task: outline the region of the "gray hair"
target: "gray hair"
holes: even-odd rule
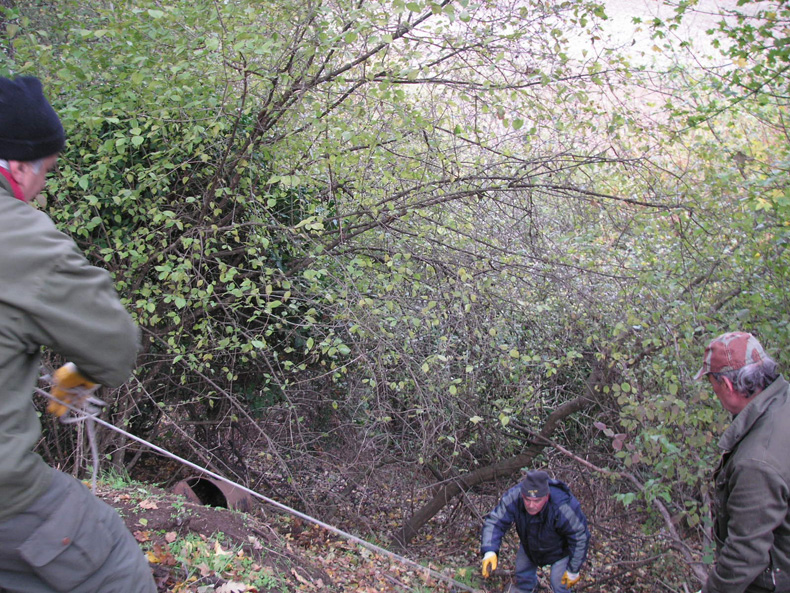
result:
[[[777,368],[777,364],[771,357],[766,354],[763,358],[762,362],[748,365],[735,370],[717,373],[708,373],[720,382],[724,378],[729,379],[732,383],[735,391],[750,398],[767,387],[776,380],[779,375]]]
[[[38,174],[43,168],[45,159],[41,158],[30,162],[33,168],[34,173]],[[0,159],[0,167],[1,167],[7,170],[9,169],[8,161],[4,159]]]

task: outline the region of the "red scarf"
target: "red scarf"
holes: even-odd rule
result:
[[[16,181],[11,177],[10,172],[0,166],[0,174],[7,179],[10,185],[13,192],[14,197],[24,202],[27,202],[24,197],[23,193],[20,187]]]

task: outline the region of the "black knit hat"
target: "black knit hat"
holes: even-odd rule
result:
[[[520,485],[522,495],[531,498],[540,498],[549,494],[549,477],[547,473],[543,471],[533,471],[527,473]]]
[[[14,80],[0,77],[0,159],[22,161],[32,161],[53,155],[61,151],[65,145],[65,133],[59,118],[43,94],[41,82],[36,77],[20,77]]]

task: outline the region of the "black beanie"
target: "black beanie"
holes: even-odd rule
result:
[[[14,80],[0,77],[0,159],[22,161],[33,161],[53,155],[61,151],[65,145],[65,133],[59,118],[43,94],[41,82],[36,77],[20,77]]]
[[[521,483],[521,491],[522,495],[531,498],[540,498],[549,494],[549,477],[547,473],[543,471],[533,471],[528,473]]]

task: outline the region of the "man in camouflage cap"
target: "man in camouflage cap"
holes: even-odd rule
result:
[[[790,592],[790,384],[778,374],[776,364],[753,335],[743,332],[732,332],[720,336],[710,342],[703,357],[703,365],[694,379],[707,378],[722,406],[735,416],[719,442],[723,455],[715,474],[714,526],[717,548],[716,563],[702,589],[703,593],[739,593]]]

